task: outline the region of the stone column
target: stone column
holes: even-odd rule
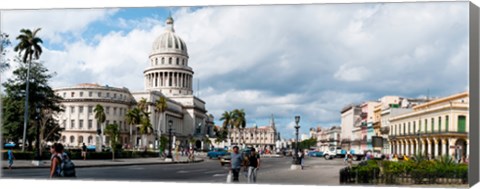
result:
[[[450,138],[448,139],[450,147],[451,146],[455,146],[456,148],[456,145],[455,144],[457,139],[455,138]],[[449,151],[448,149],[448,152],[451,157],[455,152],[456,149],[448,147]],[[454,157],[452,158],[457,158],[455,157]]]
[[[428,156],[433,157],[432,150],[432,143],[430,139],[426,139],[427,147],[427,155],[430,155]]]
[[[415,142],[414,144],[415,140],[410,140],[410,155],[414,155],[415,153]]]
[[[434,138],[433,141],[434,139],[434,145],[435,153],[435,157],[438,157],[440,154],[438,148],[438,139]]]
[[[441,156],[446,155],[450,156],[451,154],[450,152],[449,154],[449,149],[447,145],[447,139],[441,139],[442,143],[442,151],[443,155],[442,153]]]
[[[423,139],[420,139],[419,146],[420,144],[419,150],[420,148],[420,152],[423,156],[425,153],[425,144]]]

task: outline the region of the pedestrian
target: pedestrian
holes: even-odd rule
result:
[[[50,151],[52,154],[51,159],[50,174],[50,178],[54,178],[62,176],[61,175],[61,165],[62,159],[63,145],[62,145],[59,143],[55,143],[51,146]]]
[[[353,161],[353,157],[352,154],[348,154],[348,161],[347,159],[349,167],[351,168],[352,166]]]
[[[194,159],[194,150],[192,146],[190,149],[189,157],[188,155],[188,157],[189,161],[193,161]]]
[[[238,146],[234,146],[233,148],[233,152],[231,155],[231,169],[230,169],[233,174],[233,182],[239,182],[239,173],[242,165],[243,159],[244,159],[242,154],[239,153],[239,148]]]
[[[304,155],[303,150],[302,150],[298,152],[298,155],[300,160],[301,166],[302,171],[304,167]]]
[[[391,160],[391,161],[398,162],[398,155],[396,154],[394,154]]]
[[[85,143],[83,143],[82,148],[81,156],[82,156],[84,160],[86,160],[87,152],[87,145],[86,147]]]
[[[256,183],[257,171],[260,165],[260,158],[259,154],[255,152],[255,148],[252,147],[251,150],[250,154],[248,157],[248,183]]]
[[[8,159],[8,168],[11,169],[12,169],[12,166],[15,159],[12,149],[12,147],[9,147],[9,150],[7,151]]]

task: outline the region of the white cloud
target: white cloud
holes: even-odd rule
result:
[[[247,6],[209,7],[198,9],[183,8],[173,14],[176,32],[187,44],[190,58],[189,64],[195,72],[194,79],[200,79],[201,97],[207,104],[208,111],[218,119],[223,111],[239,108],[245,108],[248,120],[268,120],[272,112],[279,121],[278,125],[284,125],[289,133],[293,127],[289,123],[294,114],[301,114],[305,129],[319,125],[327,127],[339,123],[339,111],[344,105],[369,99],[376,99],[384,95],[422,96],[428,89],[438,96],[450,94],[464,89],[467,84],[468,58],[468,2],[452,2],[447,3],[345,4],[283,6]],[[46,49],[42,58],[50,69],[58,73],[53,82],[54,86],[68,86],[86,82],[95,82],[119,87],[124,86],[133,91],[143,90],[143,71],[148,65],[148,56],[154,39],[163,32],[163,20],[149,17],[132,19],[112,17],[117,10],[70,10],[36,13],[27,11],[20,14],[13,11],[2,15],[3,28],[16,34],[20,28],[43,27],[42,35],[51,42],[66,42],[65,49]],[[93,34],[91,39],[66,40],[66,36],[79,36],[92,27],[91,23],[107,19],[122,30],[113,30],[105,34]],[[63,18],[55,22],[39,18]],[[21,19],[22,15],[33,19]]]

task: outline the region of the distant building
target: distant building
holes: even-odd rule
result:
[[[231,129],[229,134],[231,141],[230,145],[244,145],[253,147],[257,149],[270,150],[276,150],[276,143],[278,140],[279,134],[276,129],[273,114],[269,125],[265,126],[259,126],[255,125],[252,127],[241,129],[234,128],[232,131]]]

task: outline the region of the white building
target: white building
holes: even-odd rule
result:
[[[143,73],[145,91],[134,92],[130,93],[127,89],[123,89],[95,86],[91,89],[86,89],[82,92],[84,96],[79,96],[83,89],[76,89],[79,87],[56,89],[57,93],[68,93],[62,104],[76,108],[94,106],[98,103],[104,106],[109,113],[107,113],[107,120],[111,123],[117,122],[123,124],[122,137],[122,141],[124,144],[132,138],[132,146],[142,146],[139,133],[134,131],[128,131],[128,137],[125,132],[126,125],[124,120],[126,111],[134,106],[134,102],[138,102],[143,98],[147,100],[148,106],[147,111],[150,112],[150,119],[154,132],[147,136],[147,147],[154,147],[160,135],[168,135],[168,122],[173,121],[172,131],[176,139],[175,143],[179,143],[180,147],[189,147],[189,143],[188,139],[192,137],[196,138],[195,148],[209,148],[202,142],[204,137],[208,137],[213,135],[213,117],[207,116],[207,112],[204,101],[198,98],[193,95],[193,70],[189,65],[189,57],[186,44],[175,32],[174,27],[174,21],[170,16],[166,21],[167,29],[154,40],[149,57],[149,63]],[[95,129],[86,127],[79,131],[79,127],[71,127],[70,124],[83,121],[88,124],[92,119],[92,126],[96,123],[91,114],[81,113],[76,113],[75,111],[66,111],[59,119],[66,122],[66,130],[62,133],[63,137],[73,137],[73,140],[64,141],[69,145],[78,146],[79,142],[76,139],[80,137],[93,137]],[[162,116],[155,109],[155,102],[163,96],[167,99],[167,109]],[[89,97],[89,91],[95,92],[98,91],[104,91],[101,97]],[[95,144],[95,141],[86,141],[90,144]],[[75,92],[78,96],[68,96]],[[116,98],[121,98],[124,100],[111,100]],[[119,91],[115,94],[113,91]]]

